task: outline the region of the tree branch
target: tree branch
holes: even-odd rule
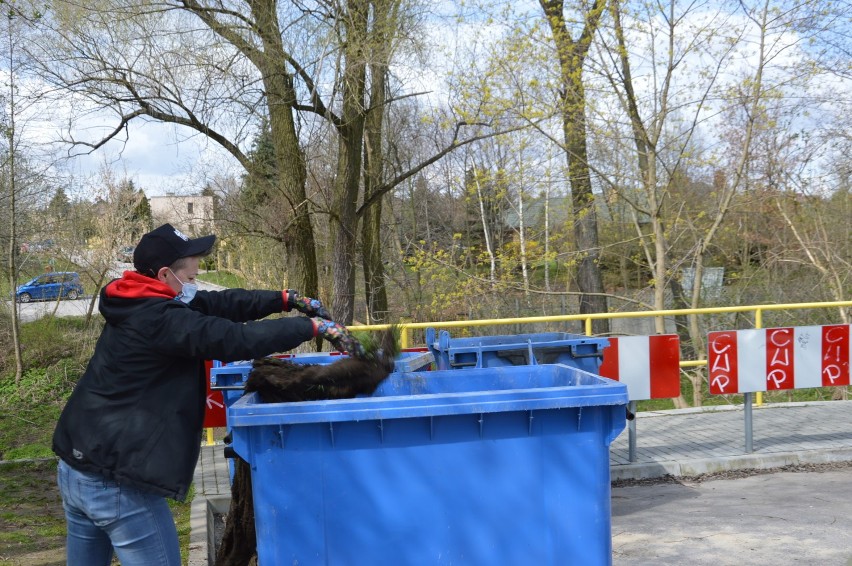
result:
[[[484,126],[489,125],[482,123],[470,123],[463,121],[456,124],[452,142],[448,146],[441,150],[436,154],[376,188],[371,196],[360,206],[356,212],[356,216],[361,216],[367,208],[371,206],[380,199],[388,192],[407,179],[411,177],[430,165],[436,162],[451,152],[458,148],[483,139],[488,139],[495,136],[520,130],[528,126],[521,126],[477,136],[461,141],[457,141],[459,132],[462,127],[475,125]]]

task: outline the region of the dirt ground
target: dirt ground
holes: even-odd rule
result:
[[[65,564],[65,522],[56,480],[56,464],[53,458],[22,463],[0,465],[0,565],[19,566],[59,566]]]
[[[612,487],[629,487],[643,485],[656,485],[666,483],[694,484],[714,480],[736,479],[782,472],[795,472],[799,473],[816,472],[823,472],[835,470],[852,469],[852,462],[833,462],[817,464],[801,464],[765,469],[753,469],[731,470],[706,474],[699,476],[678,477],[670,476],[637,480],[617,480],[612,482]]]
[[[65,566],[65,542],[66,530],[65,519],[56,479],[56,460],[51,458],[23,462],[5,463],[0,464],[0,566]],[[187,562],[189,535],[189,518],[191,506],[189,502],[178,503],[169,502],[178,525],[178,534],[181,541],[183,564]],[[113,564],[119,564],[114,558]]]

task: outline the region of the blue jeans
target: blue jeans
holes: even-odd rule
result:
[[[58,481],[67,523],[67,566],[109,566],[114,550],[122,566],[181,566],[180,551],[176,527],[166,499],[108,480],[101,475],[78,471],[60,460],[58,468]]]

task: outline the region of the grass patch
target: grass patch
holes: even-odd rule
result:
[[[177,528],[183,564],[187,564],[189,553],[189,548],[191,528],[190,520],[191,514],[191,503],[195,496],[195,486],[191,485],[186,501],[180,502],[172,500],[168,500]]]
[[[40,527],[36,529],[36,533],[41,536],[46,538],[59,537],[65,538],[66,534],[66,528],[64,524],[60,525],[55,525]]]
[[[50,447],[44,443],[36,443],[17,448],[10,449],[4,453],[4,459],[11,460],[32,459],[48,457],[52,457],[53,453]]]
[[[28,541],[28,537],[24,534],[16,532],[0,532],[0,544],[13,545],[20,546],[26,544]]]
[[[763,404],[817,401],[826,401],[837,399],[843,388],[833,387],[823,387],[821,388],[797,389],[781,391],[763,392]],[[720,406],[738,406],[744,404],[744,395],[740,394],[728,395],[710,395],[708,382],[704,379],[701,383],[703,401],[701,405],[705,407]],[[637,402],[637,411],[649,411],[670,410],[675,408],[674,401],[670,399],[651,399]],[[693,392],[693,384],[685,372],[681,372],[681,394],[692,406]],[[753,398],[755,404],[757,399]]]
[[[210,271],[203,273],[199,273],[197,279],[204,282],[222,286],[229,288],[248,288],[247,280],[234,272],[226,271]]]
[[[53,456],[50,446],[53,430],[61,410],[61,406],[57,404],[38,406],[24,406],[19,404],[13,413],[10,405],[0,408],[0,460],[9,460]]]
[[[91,357],[101,326],[100,321],[87,328],[82,318],[45,318],[20,325],[25,372],[17,385],[14,378],[14,360],[8,354],[11,348],[0,331],[0,461],[5,461],[0,467],[0,564],[21,564],[30,553],[46,553],[57,559],[49,564],[64,564],[66,524],[56,481],[56,461],[51,449],[52,434],[62,408]],[[194,489],[186,502],[169,501],[178,531],[184,565],[188,562],[190,529],[191,501]],[[42,461],[28,462],[21,460],[48,458]]]
[[[61,410],[74,385],[82,374],[94,347],[95,338],[100,328],[99,323],[87,328],[82,318],[60,318],[47,317],[20,325],[24,370],[21,379],[16,383],[14,376],[14,362],[11,356],[6,357],[0,375],[0,460],[33,458],[52,456],[51,445],[52,432]],[[0,345],[7,353],[12,348]]]

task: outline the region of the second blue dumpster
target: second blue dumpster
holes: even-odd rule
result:
[[[435,362],[438,370],[494,367],[561,363],[597,374],[603,358],[603,349],[609,345],[609,339],[559,332],[539,333],[452,338],[446,329],[436,333],[434,328],[426,328],[426,343],[435,358]]]
[[[540,365],[469,370],[423,372],[392,374],[370,398],[262,405],[255,393],[244,396],[228,409],[235,450],[251,467],[259,565],[286,564],[466,564],[519,565],[609,564],[611,560],[609,445],[625,426],[626,386],[566,365]]]

